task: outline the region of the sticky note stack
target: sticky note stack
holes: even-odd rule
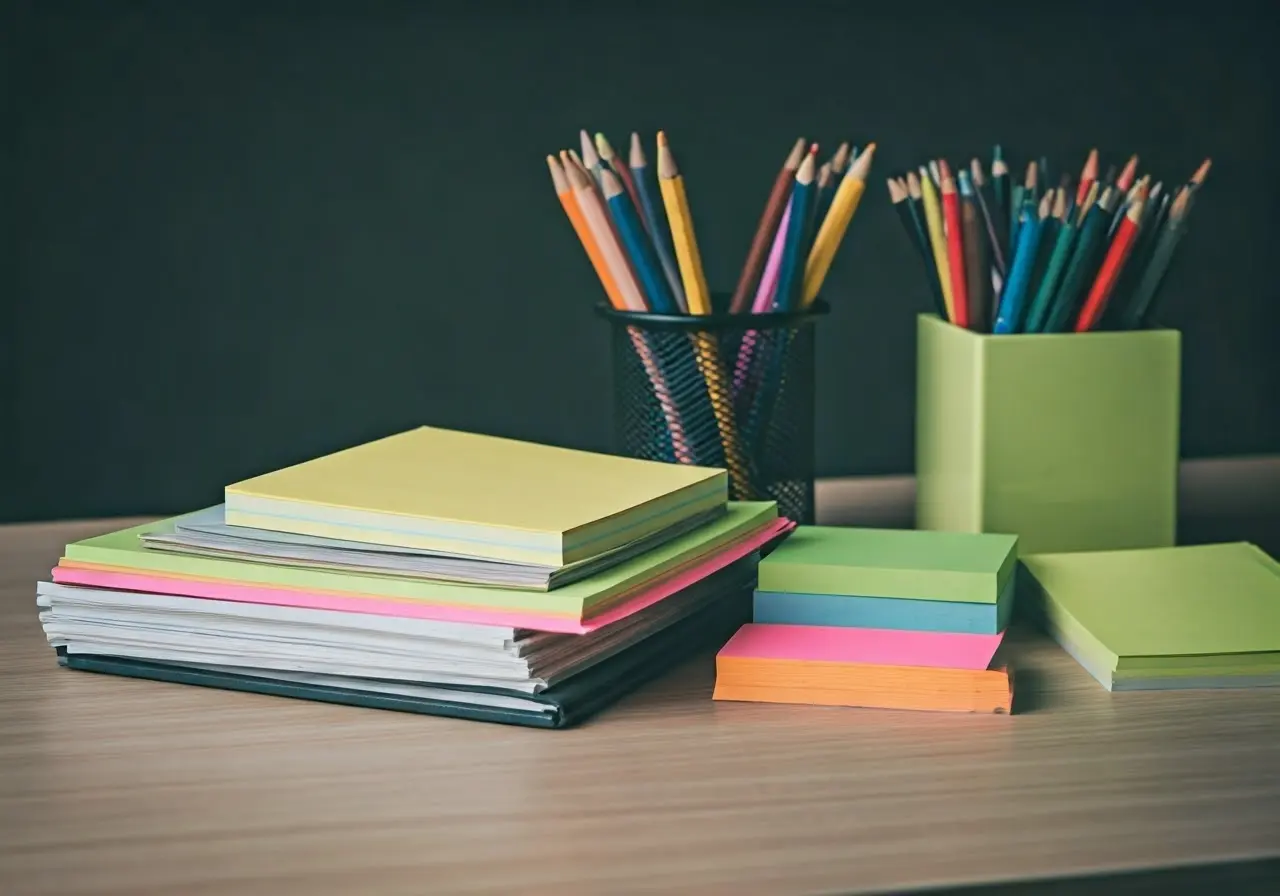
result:
[[[793,527],[770,502],[728,502],[725,470],[643,461],[424,426],[228,486],[223,505],[73,543],[36,594],[47,639],[69,668],[253,692],[543,727],[563,727],[582,720],[699,646],[719,628],[722,638],[743,621],[760,549]]]
[[[823,527],[800,527],[760,563],[752,622],[740,629],[718,654],[714,699],[969,712],[1009,712],[1012,706],[1012,679],[999,653],[1014,599],[1017,538],[1010,535]]]
[[[1154,549],[1034,555],[1023,560],[1039,585],[1047,628],[1064,649],[1109,691],[1273,686],[1280,685],[1280,564],[1257,546],[1242,542]]]

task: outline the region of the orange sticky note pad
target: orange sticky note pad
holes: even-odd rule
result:
[[[993,635],[807,626],[750,624],[743,626],[718,654],[714,700],[988,713],[1009,713],[1012,705],[1012,677],[997,655],[1003,635]]]

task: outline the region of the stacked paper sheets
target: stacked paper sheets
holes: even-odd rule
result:
[[[1258,547],[1245,542],[1142,550],[1032,555],[1023,562],[1039,584],[1047,628],[1065,650],[1108,690],[1181,689],[1280,685],[1280,564]]]
[[[1002,535],[801,526],[760,564],[753,618],[718,654],[715,699],[972,712],[1008,712],[1012,707],[1012,679],[999,651],[1014,599],[1017,537]]]
[[[654,463],[423,427],[227,488],[227,505],[72,543],[37,595],[46,635],[66,667],[346,703],[550,727],[572,725],[720,633],[722,640],[742,621],[760,550],[792,527],[771,502],[728,503],[724,471]]]

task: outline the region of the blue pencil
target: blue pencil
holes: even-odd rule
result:
[[[775,310],[784,311],[792,308],[801,288],[805,263],[805,237],[808,229],[810,204],[814,201],[814,188],[815,166],[812,151],[803,160],[797,172],[795,185],[792,195],[792,206],[779,272],[774,304]]]
[[[662,271],[676,303],[683,314],[688,312],[687,302],[678,268],[670,245],[671,239],[665,213],[659,215],[648,175],[648,166],[639,135],[633,132],[631,138],[629,166],[640,202],[640,211],[656,252]]]
[[[651,311],[660,314],[674,314],[679,312],[662,274],[652,244],[644,230],[633,205],[620,180],[614,172],[604,168],[601,174],[601,184],[602,192],[626,252],[637,275]]]
[[[1002,294],[996,320],[992,332],[996,334],[1008,334],[1018,332],[1024,312],[1025,299],[1036,261],[1043,222],[1048,213],[1047,198],[1042,201],[1038,214],[1028,207],[1022,211],[1017,230],[1017,247],[1007,281]]]

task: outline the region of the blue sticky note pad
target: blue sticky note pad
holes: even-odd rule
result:
[[[995,604],[876,597],[755,591],[753,603],[753,619],[755,623],[847,627],[984,634],[994,634],[1004,631],[1011,615],[1016,577],[1011,577]]]

